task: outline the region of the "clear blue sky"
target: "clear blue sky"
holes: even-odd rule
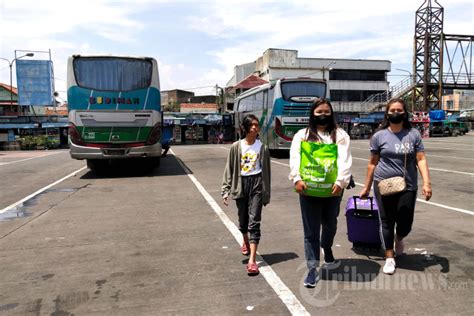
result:
[[[225,85],[232,75],[234,66],[255,60],[268,48],[282,48],[299,50],[299,57],[380,59],[393,61],[389,80],[394,84],[407,74],[396,69],[412,70],[413,41],[415,18],[415,12],[424,0],[313,0],[277,1],[253,0],[249,1],[223,0],[210,1],[108,0],[80,1],[74,0],[0,0],[0,57],[13,60],[15,50],[47,51],[51,48],[56,80],[56,89],[65,100],[67,56],[74,54],[111,54],[149,56],[155,57],[159,62],[162,90],[179,88],[194,91],[197,95],[214,93],[213,89],[193,89],[197,87]],[[437,0],[445,9],[444,32],[451,34],[474,34],[474,5],[472,0]],[[0,82],[9,84],[9,71],[7,62],[0,60]],[[35,58],[46,58],[47,54],[36,54]],[[15,76],[13,82],[16,87]]]

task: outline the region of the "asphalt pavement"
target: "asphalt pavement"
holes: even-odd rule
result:
[[[406,254],[397,259],[397,272],[392,277],[382,274],[383,258],[381,252],[367,249],[353,249],[348,240],[344,208],[347,198],[360,192],[361,186],[345,192],[333,251],[339,263],[335,268],[321,270],[322,279],[314,290],[301,287],[305,272],[302,225],[298,200],[288,179],[288,158],[272,158],[272,201],[263,211],[261,243],[259,249],[262,274],[250,278],[245,271],[246,258],[239,252],[236,206],[223,207],[220,196],[220,182],[229,145],[202,145],[174,146],[170,155],[162,159],[161,168],[151,172],[124,163],[103,174],[97,174],[85,168],[85,162],[70,159],[67,151],[35,152],[0,152],[0,310],[0,314],[108,315],[193,314],[235,315],[240,314],[375,314],[472,314],[474,285],[473,218],[474,134],[459,137],[428,139],[424,141],[433,183],[433,199],[427,204],[419,193],[413,230],[406,241]],[[352,141],[353,173],[357,183],[363,183],[369,154],[367,140]],[[8,207],[33,194],[34,196],[8,210]]]

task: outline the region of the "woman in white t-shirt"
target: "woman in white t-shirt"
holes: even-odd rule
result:
[[[318,269],[320,258],[320,247],[323,251],[325,264],[330,265],[335,263],[332,247],[337,228],[337,219],[343,190],[350,183],[352,159],[349,147],[350,139],[347,133],[337,125],[331,103],[326,99],[316,99],[311,107],[308,127],[297,132],[293,138],[290,151],[290,173],[289,178],[294,183],[295,189],[299,196],[304,232],[304,243],[305,255],[307,263],[308,273],[304,281],[304,286],[310,288],[315,287],[319,279]],[[309,189],[311,184],[304,181],[300,172],[302,142],[310,142],[321,143],[316,145],[323,145],[337,144],[336,164],[337,170],[333,183],[327,183],[328,197],[309,196]]]
[[[243,120],[243,128],[245,132],[245,138],[237,141],[232,144],[227,160],[222,183],[222,194],[224,205],[228,205],[229,196],[236,201],[239,219],[239,229],[243,236],[243,243],[241,247],[242,254],[249,255],[249,261],[247,265],[247,271],[249,275],[255,275],[260,272],[256,263],[256,255],[261,233],[260,226],[262,207],[266,205],[270,202],[270,157],[268,147],[262,143],[258,138],[259,130],[259,122],[257,117],[253,115],[247,115]]]

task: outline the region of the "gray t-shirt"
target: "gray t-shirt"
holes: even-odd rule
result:
[[[417,170],[416,153],[424,151],[421,135],[418,130],[413,128],[409,130],[405,129],[397,133],[392,132],[388,128],[376,132],[372,137],[370,143],[370,150],[372,155],[378,154],[380,158],[375,170],[374,177],[374,181],[380,181],[392,177],[404,175],[405,153],[407,154],[406,180],[407,186],[407,190],[413,191],[417,191]]]

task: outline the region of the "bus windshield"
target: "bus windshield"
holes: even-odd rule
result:
[[[141,60],[126,58],[112,58],[90,57],[79,57],[74,60],[74,74],[78,85],[84,88],[103,91],[129,91],[139,89],[144,89],[149,87],[152,79],[152,62],[148,60]]]
[[[326,89],[325,83],[320,82],[306,81],[294,81],[292,82],[282,82],[281,86],[283,99],[289,101],[293,97],[316,97],[320,98],[325,97]]]

